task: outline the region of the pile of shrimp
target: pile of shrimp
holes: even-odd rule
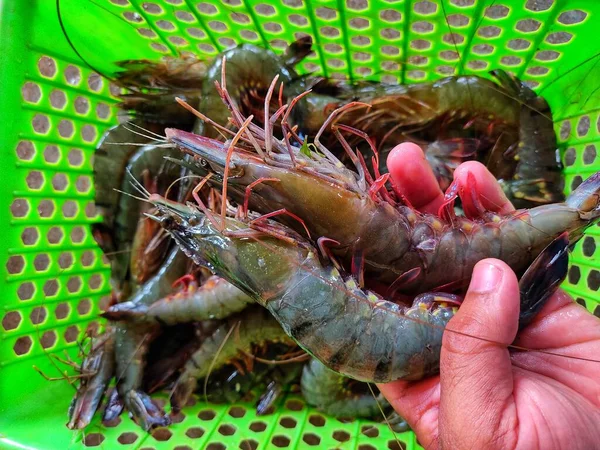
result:
[[[94,155],[96,206],[102,220],[93,226],[93,235],[111,262],[112,303],[102,315],[108,320],[104,333],[94,340],[79,366],[79,386],[69,410],[68,428],[84,429],[98,411],[106,422],[126,411],[144,431],[167,425],[197,391],[213,402],[231,402],[256,397],[258,415],[271,412],[280,395],[297,385],[308,403],[333,416],[375,418],[383,412],[392,429],[402,431],[408,426],[367,383],[418,379],[437,374],[443,329],[458,308],[475,262],[487,257],[503,258],[521,277],[521,326],[527,325],[566,276],[568,249],[599,216],[599,174],[584,182],[566,201],[549,105],[516,77],[499,70],[491,72],[494,81],[474,76],[449,77],[432,83],[404,86],[347,82],[296,73],[295,66],[312,51],[310,38],[295,41],[282,55],[246,43],[205,62],[189,56],[159,61],[123,61],[117,79],[124,90],[120,107],[132,118],[108,131]],[[421,144],[447,200],[438,215],[421,214],[394,193],[383,163],[392,146],[406,139]],[[454,201],[467,200],[454,184],[452,172],[463,160],[481,160],[499,180],[507,196],[522,210],[503,216],[488,211],[468,192],[470,208],[458,216]],[[165,388],[169,392],[171,413],[165,412],[149,395]]]

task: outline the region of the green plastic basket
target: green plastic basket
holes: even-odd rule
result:
[[[301,71],[319,71],[323,75],[400,82],[430,81],[450,74],[473,73],[484,75],[493,68],[503,68],[530,82],[551,103],[565,168],[567,192],[600,168],[596,145],[600,138],[600,41],[598,37],[600,2],[593,0],[399,0],[287,0],[269,4],[254,0],[195,1],[189,0],[62,0],[59,13],[56,0],[0,0],[1,15],[0,52],[0,133],[3,194],[0,199],[4,230],[0,245],[3,276],[0,285],[0,447],[24,449],[112,448],[176,449],[335,448],[364,450],[401,447],[387,427],[364,421],[343,422],[319,414],[294,395],[284,398],[274,414],[258,418],[251,404],[211,406],[200,402],[187,408],[172,426],[149,436],[124,415],[113,427],[103,427],[96,421],[85,432],[71,432],[65,427],[66,410],[74,390],[65,382],[47,382],[32,369],[35,364],[52,377],[60,374],[49,362],[48,353],[67,351],[75,356],[78,338],[89,327],[99,327],[96,317],[109,293],[109,270],[89,231],[89,224],[96,220],[93,207],[92,154],[103,132],[117,121],[115,90],[91,68],[108,75],[114,71],[114,60],[158,57],[179,52],[192,52],[209,56],[241,42],[251,42],[280,51],[299,35],[312,34],[317,52],[301,65]],[[600,259],[594,254],[600,243],[600,228],[595,226],[574,250],[566,289],[591,311],[599,315]],[[412,432],[397,436],[406,449],[419,447]]]

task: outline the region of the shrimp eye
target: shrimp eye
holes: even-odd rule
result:
[[[165,229],[170,229],[174,226],[175,222],[174,218],[170,216],[167,216],[163,218],[161,224]]]
[[[193,215],[188,220],[189,225],[194,226],[199,224],[200,222],[199,218],[197,216]]]

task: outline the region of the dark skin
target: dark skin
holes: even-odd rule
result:
[[[475,266],[471,283],[463,304],[448,325],[444,335],[439,376],[416,382],[399,381],[377,386],[397,411],[406,419],[426,449],[591,449],[600,447],[600,362],[586,360],[600,360],[600,320],[562,291],[556,292],[529,326],[518,333],[519,295],[517,278],[512,270],[500,260],[486,259]],[[387,163],[396,190],[421,211],[436,213],[444,198],[420,148],[414,144],[406,143],[398,146],[390,153]],[[490,210],[506,214],[514,210],[494,178],[484,166],[476,162],[466,162],[456,169],[454,176],[460,187],[469,188],[474,179],[481,203]],[[508,348],[511,343],[531,350],[515,351]],[[566,356],[548,355],[536,349]],[[468,336],[478,336],[487,340],[476,339]]]

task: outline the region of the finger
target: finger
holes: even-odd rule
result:
[[[516,210],[506,196],[497,180],[485,166],[479,162],[475,161],[469,161],[460,165],[454,172],[454,179],[458,184],[465,213],[471,217],[481,215],[471,200],[471,196],[475,195],[475,201],[479,201],[485,210],[495,212],[501,214],[506,214]]]
[[[395,382],[377,385],[380,390],[394,409],[407,421],[411,428],[416,434],[423,447],[437,449],[438,433],[439,406],[440,394],[439,376],[429,378],[425,380],[416,382],[397,381]]]
[[[458,311],[448,324],[444,334],[440,365],[441,398],[440,405],[440,439],[442,447],[453,448],[456,442],[464,443],[464,448],[489,448],[504,447],[497,442],[493,445],[491,439],[507,438],[510,434],[503,426],[512,425],[503,412],[512,404],[513,381],[511,362],[507,347],[514,339],[518,329],[519,307],[519,288],[515,274],[505,263],[494,259],[486,259],[476,264],[466,297]]]
[[[397,195],[405,199],[419,211],[428,213],[437,214],[439,208],[443,202],[444,197],[437,180],[420,147],[414,143],[406,142],[393,147],[387,158],[387,167],[391,177],[393,186]]]
[[[514,365],[530,372],[536,373],[555,380],[581,394],[593,404],[600,406],[600,381],[597,376],[599,367],[598,356],[600,349],[600,320],[576,302],[563,291],[558,291],[546,304],[537,318],[519,334],[515,344],[530,350],[511,353]],[[540,348],[544,351],[534,351]]]

